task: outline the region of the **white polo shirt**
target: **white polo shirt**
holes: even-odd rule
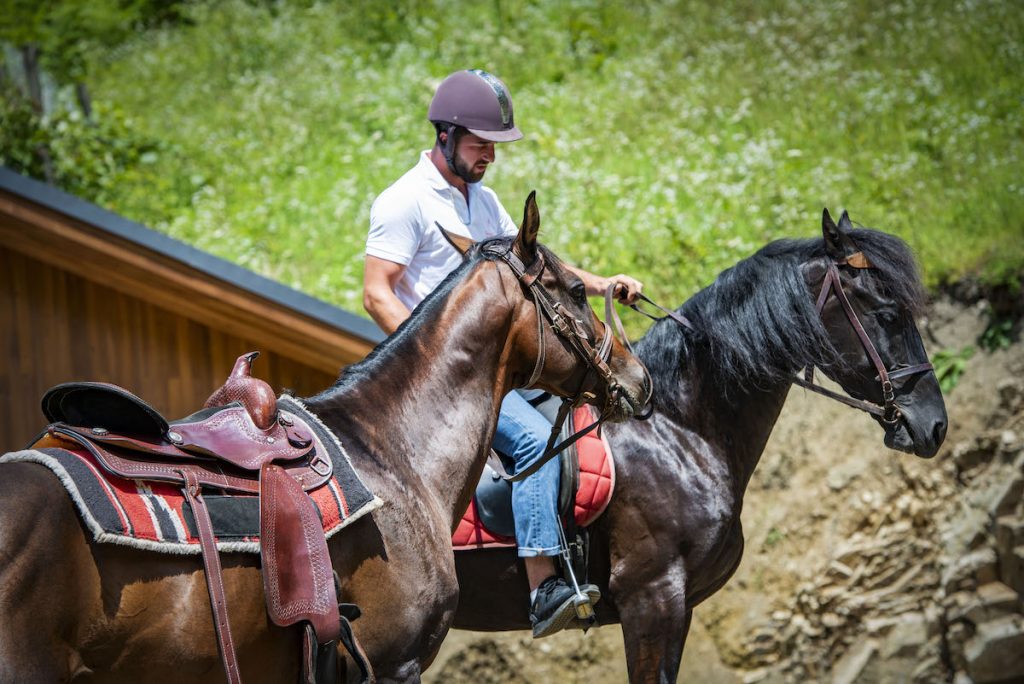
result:
[[[407,266],[395,289],[396,296],[411,310],[442,282],[449,273],[461,264],[461,255],[450,245],[436,226],[435,221],[449,231],[479,241],[500,236],[515,236],[519,230],[494,193],[480,182],[467,184],[469,199],[468,203],[460,191],[445,180],[425,150],[417,164],[378,196],[371,209],[366,254]]]

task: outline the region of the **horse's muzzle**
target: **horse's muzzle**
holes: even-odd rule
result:
[[[926,420],[902,408],[899,420],[892,424],[887,424],[879,418],[879,422],[885,429],[884,443],[889,448],[915,455],[922,458],[932,458],[938,451],[944,440],[947,428],[947,421],[944,414],[932,420]]]
[[[624,422],[643,412],[646,405],[650,398],[652,390],[648,374],[644,373],[637,392],[632,392],[622,384],[615,383],[609,387],[608,414],[608,420],[615,422]]]

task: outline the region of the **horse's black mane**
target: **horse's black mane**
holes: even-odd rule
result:
[[[416,339],[421,320],[433,318],[457,283],[481,261],[493,261],[512,248],[515,237],[498,237],[476,243],[467,253],[461,265],[450,273],[423,301],[399,327],[396,331],[377,346],[361,361],[345,367],[334,385],[308,400],[315,402],[360,383],[375,375],[383,360],[391,355],[391,351]],[[558,264],[559,260],[543,245],[538,244],[538,248],[542,251],[548,264]]]
[[[676,384],[683,369],[700,360],[710,364],[700,372],[726,390],[766,387],[791,377],[795,370],[811,364],[823,368],[836,364],[839,357],[814,307],[815,293],[808,292],[799,264],[826,256],[823,239],[784,239],[768,244],[752,256],[722,272],[714,282],[682,305],[679,310],[694,323],[695,331],[685,331],[669,320],[658,323],[636,344],[637,352],[654,377]],[[902,308],[917,314],[925,298],[912,253],[904,242],[894,236],[868,229],[850,230],[849,235],[875,267],[871,271],[882,291]]]

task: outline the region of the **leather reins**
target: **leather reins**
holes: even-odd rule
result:
[[[543,252],[537,250],[535,259],[528,266],[509,248],[505,250],[488,250],[508,265],[533,301],[537,315],[538,353],[533,372],[526,387],[532,387],[539,378],[546,360],[546,345],[544,331],[544,318],[555,333],[567,341],[575,354],[590,367],[581,382],[575,397],[563,399],[544,452],[533,464],[512,476],[508,475],[500,462],[492,458],[491,467],[505,480],[512,482],[524,479],[538,470],[548,461],[603,423],[618,402],[623,390],[608,365],[614,338],[612,327],[604,320],[604,336],[596,347],[589,342],[581,321],[567,313],[560,302],[553,301],[538,281],[546,266]],[[593,392],[584,389],[593,373],[606,387],[606,401],[597,420],[586,428],[555,444],[570,410],[582,405],[595,397]],[[606,309],[610,307],[614,289],[612,285],[606,293]]]
[[[807,366],[804,370],[804,378],[794,377],[794,383],[807,389],[877,416],[887,425],[895,425],[902,415],[895,401],[895,391],[891,380],[934,370],[931,363],[927,362],[889,371],[885,365],[852,306],[842,286],[838,266],[845,265],[858,269],[873,268],[862,252],[857,252],[840,261],[829,261],[821,290],[816,301],[816,309],[820,316],[830,294],[834,293],[841,303],[847,319],[857,335],[869,359],[877,371],[877,378],[881,384],[883,403],[879,404],[839,394],[814,383],[813,378],[814,366]]]
[[[874,267],[862,252],[857,252],[840,261],[830,261],[816,303],[816,310],[820,316],[829,297],[833,292],[840,301],[846,316],[862,344],[869,359],[875,367],[882,389],[883,404],[879,404],[843,395],[816,384],[813,380],[813,366],[807,366],[804,370],[804,378],[797,376],[792,380],[795,384],[827,397],[877,416],[888,425],[895,425],[902,415],[895,401],[895,393],[892,380],[934,370],[933,365],[929,362],[909,366],[891,371],[887,370],[881,358],[851,304],[842,286],[838,266],[845,265],[861,270]],[[664,312],[665,316],[655,316],[644,311],[633,304],[630,308],[655,321],[670,318],[682,327],[692,331],[697,329],[687,318],[654,302],[641,293],[638,297]],[[649,416],[649,412],[644,416],[637,416],[644,419]]]

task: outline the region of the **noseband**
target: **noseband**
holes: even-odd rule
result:
[[[877,416],[887,425],[896,425],[902,414],[896,402],[892,380],[934,370],[932,364],[927,362],[894,370],[888,371],[855,312],[842,286],[838,265],[845,265],[859,269],[865,269],[873,267],[862,252],[857,252],[838,262],[829,261],[827,269],[816,305],[817,312],[820,316],[832,291],[840,301],[847,318],[861,342],[868,357],[877,370],[877,378],[881,384],[883,403],[879,404],[842,395],[815,384],[813,380],[813,366],[809,366],[804,369],[804,378],[794,377],[794,383],[800,386]]]

